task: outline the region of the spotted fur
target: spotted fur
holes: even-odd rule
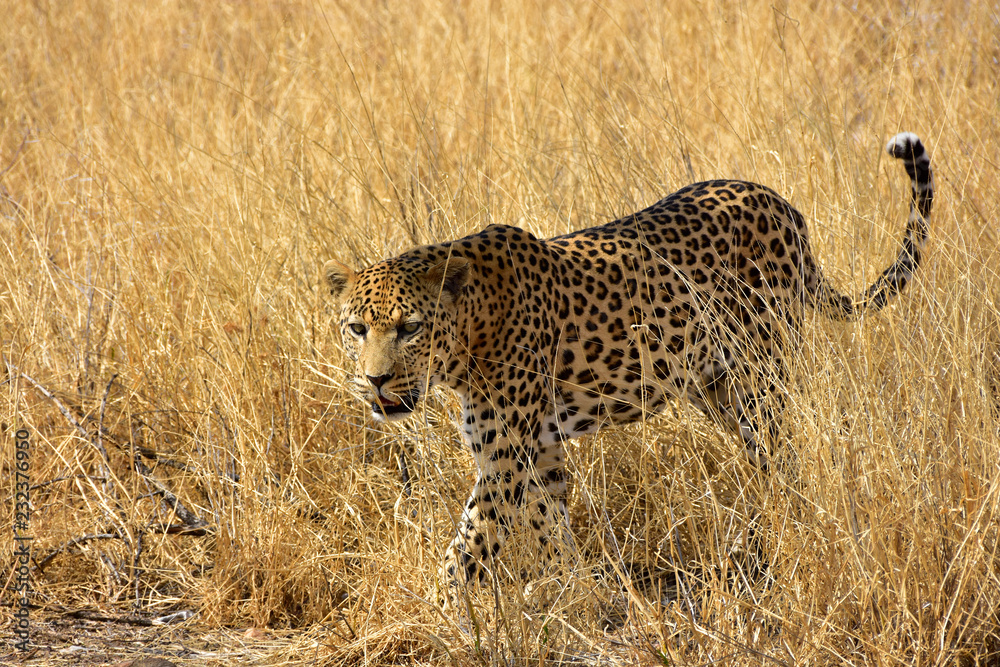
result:
[[[431,385],[451,386],[462,400],[462,431],[478,466],[478,476],[443,564],[448,577],[457,582],[481,578],[510,533],[516,515],[525,512],[542,561],[556,551],[551,537],[564,509],[567,486],[563,442],[611,424],[633,421],[662,409],[669,400],[683,398],[741,436],[751,459],[764,468],[783,402],[783,345],[798,329],[803,306],[811,306],[832,317],[845,320],[882,307],[910,281],[920,261],[934,195],[928,155],[917,136],[904,132],[888,143],[888,153],[902,160],[913,186],[910,216],[898,257],[857,301],[839,293],[824,277],[811,252],[804,216],[771,189],[749,182],[720,180],[690,185],[643,210],[604,225],[545,240],[516,227],[496,225],[462,239],[414,249],[358,272],[332,260],[323,268],[330,291],[341,304],[339,323],[346,351],[356,364],[355,379],[367,396],[376,419],[398,419],[410,414]]]

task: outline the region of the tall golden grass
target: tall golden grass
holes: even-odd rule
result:
[[[0,297],[4,497],[13,500],[14,429],[31,430],[35,561],[64,548],[31,575],[38,612],[66,607],[155,615],[190,608],[199,627],[250,625],[309,632],[300,659],[328,664],[501,664],[571,660],[609,664],[995,664],[1000,658],[1000,444],[998,414],[1000,151],[1000,14],[986,2],[741,3],[725,1],[562,3],[540,2],[114,2],[9,2],[0,27]],[[328,257],[362,266],[421,243],[450,239],[501,221],[546,236],[590,226],[638,209],[691,181],[730,176],[772,185],[807,216],[816,253],[834,282],[857,293],[897,254],[910,183],[881,147],[900,129],[917,132],[929,148],[938,181],[931,240],[916,282],[887,310],[850,325],[808,315],[787,411],[786,474],[755,481],[738,442],[679,406],[661,418],[581,440],[572,446],[571,520],[581,556],[576,568],[533,590],[502,581],[473,595],[461,612],[441,611],[437,568],[474,470],[453,426],[454,397],[437,394],[419,418],[392,427],[374,423],[346,388],[346,364],[317,273]],[[735,586],[726,579],[755,506],[775,579],[768,588]],[[662,588],[676,570],[699,572],[668,597]]]

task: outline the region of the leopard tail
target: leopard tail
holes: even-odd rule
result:
[[[928,223],[934,196],[933,176],[928,155],[920,139],[913,133],[905,132],[897,135],[888,143],[886,150],[894,158],[901,159],[912,184],[910,210],[901,249],[895,261],[874,281],[861,298],[855,300],[841,293],[820,274],[811,283],[809,291],[815,307],[833,319],[844,320],[855,320],[867,311],[877,311],[884,307],[889,300],[904,289],[913,276],[922,258],[923,247],[928,237],[929,229]]]

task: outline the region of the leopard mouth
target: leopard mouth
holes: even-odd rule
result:
[[[404,393],[394,393],[390,396],[378,395],[371,402],[372,413],[375,417],[388,420],[399,419],[408,415],[413,411],[420,396],[419,389],[414,388]]]

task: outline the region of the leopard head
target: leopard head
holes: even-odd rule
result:
[[[404,418],[412,412],[429,387],[443,379],[455,352],[458,308],[469,274],[468,259],[452,257],[437,262],[405,256],[386,260],[358,272],[332,259],[323,267],[323,276],[332,296],[340,305],[339,326],[345,351],[354,363],[353,382],[370,404],[374,418],[390,421]]]

